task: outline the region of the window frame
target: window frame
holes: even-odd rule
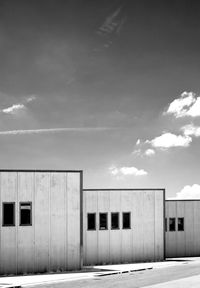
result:
[[[122,229],[124,230],[131,229],[131,212],[129,211],[125,212],[122,212]],[[129,214],[129,225],[130,223],[129,227],[125,228],[124,227],[124,220],[123,222],[124,218],[124,214]]]
[[[91,213],[87,213],[87,231],[96,231],[96,225],[97,227],[96,222],[96,213],[94,212],[89,212]],[[95,228],[93,229],[89,229],[88,226],[88,217],[90,214],[94,215],[94,220]]]
[[[120,213],[118,212],[111,212],[111,230],[119,230],[120,228]],[[113,228],[112,225],[112,216],[113,214],[117,214],[118,216],[118,227],[117,228]]]
[[[165,218],[165,232],[168,232],[168,218]]]
[[[2,202],[2,226],[5,227],[15,227],[16,225],[16,217],[15,206],[15,202]],[[4,213],[5,209],[4,205],[6,204],[12,204],[13,206],[13,224],[5,224],[4,221],[5,220]]]
[[[32,202],[30,201],[21,201],[23,202],[19,202],[19,226],[32,226]],[[22,204],[30,205],[30,224],[22,224],[21,221],[21,209],[22,211],[21,207],[21,203]]]
[[[176,218],[174,217],[170,217],[169,220],[169,232],[175,232],[176,230]],[[174,223],[175,221],[174,226],[174,230],[171,230],[170,227],[170,219],[174,219]]]
[[[99,215],[99,230],[104,231],[108,230],[108,213],[106,212],[100,212]],[[104,227],[102,230],[101,226],[101,222],[100,219],[102,214],[105,214],[106,216],[106,226],[105,230]]]
[[[184,232],[185,228],[185,222],[184,224],[185,220],[184,222],[184,217],[178,217],[177,220],[177,231],[182,232]],[[179,219],[183,219],[183,224],[182,222],[183,226],[183,229],[180,230],[179,227]]]

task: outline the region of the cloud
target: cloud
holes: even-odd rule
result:
[[[183,130],[184,135],[189,136],[191,136],[200,137],[200,127],[197,127],[192,124],[188,124],[190,125],[187,125],[181,128],[182,132]]]
[[[155,150],[151,149],[147,149],[144,154],[147,156],[151,156],[155,155]]]
[[[115,166],[111,166],[109,169],[111,174],[115,176],[119,175],[120,176],[127,176],[131,175],[136,176],[143,176],[148,174],[145,170],[141,169],[136,169],[138,168],[131,166],[133,167],[124,167],[118,168]]]
[[[200,199],[200,185],[196,184],[192,184],[194,185],[189,186],[191,185],[186,185],[181,191],[177,193],[175,199]]]
[[[35,95],[31,95],[29,96],[23,101],[21,102],[23,103],[13,104],[13,105],[3,109],[0,111],[6,114],[15,114],[20,112],[21,111],[26,109],[26,105],[24,105],[35,100],[36,98],[36,96]]]
[[[188,147],[192,141],[192,138],[189,136],[183,135],[185,136],[179,135],[177,137],[177,135],[170,133],[165,133],[151,140],[152,141],[147,140],[146,143],[150,143],[153,147],[167,149],[167,148],[176,147]]]
[[[82,127],[78,128],[74,127],[75,128],[53,128],[43,129],[25,130],[16,130],[4,131],[0,131],[0,136],[3,135],[17,135],[32,134],[36,134],[53,133],[70,132],[95,132],[106,131],[115,129],[117,128],[101,127]]]
[[[187,116],[194,117],[200,116],[200,96],[197,97],[195,93],[191,92],[186,92],[186,91],[182,93],[180,97],[171,102],[166,112],[163,113],[166,114],[172,114],[177,118],[183,117]]]
[[[25,105],[23,104],[15,104],[7,108],[3,109],[2,110],[3,113],[9,114],[13,114],[20,110],[25,109]]]
[[[136,143],[137,146],[140,145],[141,141],[139,138]]]

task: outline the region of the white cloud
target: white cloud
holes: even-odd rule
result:
[[[15,104],[11,106],[2,110],[3,113],[9,114],[13,114],[20,110],[25,109],[25,108],[24,104]]]
[[[181,128],[182,132],[183,130],[184,135],[189,136],[191,136],[200,137],[200,127],[197,127],[192,124],[188,125],[187,125]]]
[[[36,96],[34,95],[32,95],[30,96],[26,99],[27,104],[28,103],[34,101],[36,98]]]
[[[105,131],[112,130],[115,128],[103,127],[82,127],[78,128],[74,127],[75,128],[54,128],[42,129],[24,130],[16,130],[0,131],[0,135],[15,135],[32,134],[36,134],[53,133],[70,132],[92,132]]]
[[[155,150],[151,149],[147,149],[144,154],[147,156],[151,156],[155,155]]]
[[[148,174],[145,170],[141,169],[137,169],[136,167],[124,167],[118,168],[115,166],[111,166],[109,169],[111,174],[115,176],[120,175],[129,176],[127,175],[140,176],[146,175]]]
[[[136,143],[137,146],[140,145],[141,141],[139,138]]]
[[[177,193],[175,198],[178,199],[200,199],[200,185],[196,184],[192,184],[194,185],[189,186],[191,185],[186,185],[181,191]]]
[[[200,116],[200,97],[196,97],[196,94],[192,92],[186,92],[186,91],[182,93],[180,97],[171,102],[167,110],[164,114],[172,114],[177,118],[188,116],[195,117]]]
[[[177,137],[177,135],[170,133],[165,133],[151,140],[152,141],[147,140],[146,143],[150,143],[153,147],[161,148],[165,149],[173,147],[188,147],[192,141],[192,138],[189,136],[183,135],[185,136],[179,135]]]
[[[137,149],[135,150],[130,154],[134,155],[138,155],[136,156],[141,155],[141,151],[142,153],[141,149]]]

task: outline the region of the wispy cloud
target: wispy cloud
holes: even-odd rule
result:
[[[198,96],[193,92],[186,92],[186,91],[182,93],[180,97],[174,100],[170,103],[168,108],[166,112],[163,113],[166,114],[172,114],[177,118],[179,118],[187,116],[195,117],[200,116],[200,96]]]
[[[145,155],[150,157],[151,156],[155,155],[155,150],[148,148],[150,149],[147,149],[144,153]]]
[[[192,184],[194,185],[189,186],[191,185],[186,185],[181,191],[177,193],[175,199],[200,199],[200,185],[196,184]]]
[[[183,135],[177,135],[170,133],[164,133],[160,136],[156,137],[150,141],[148,140],[145,142],[151,144],[152,146],[157,148],[166,149],[173,147],[188,147],[192,141],[192,139],[191,137],[186,135],[182,136]]]
[[[109,169],[110,173],[114,176],[143,176],[149,174],[143,169],[139,169],[135,167],[131,166],[133,167],[123,167],[119,168],[115,166],[111,166]]]
[[[183,130],[184,135],[189,136],[191,136],[200,137],[200,127],[195,126],[192,124],[188,124],[190,125],[187,125],[181,128],[182,132]]]
[[[36,98],[36,96],[34,95],[29,95],[31,96],[27,96],[24,101],[21,102],[23,103],[20,103],[14,104],[8,107],[1,110],[1,112],[5,113],[6,114],[15,114],[26,109],[26,104],[31,102],[35,100]]]
[[[101,127],[75,127],[73,128],[54,128],[42,129],[24,130],[16,130],[0,131],[0,135],[18,135],[33,134],[37,134],[52,133],[71,132],[98,132],[112,130],[116,129],[117,128]]]
[[[15,104],[11,106],[1,110],[3,111],[1,112],[8,114],[13,114],[20,110],[21,110],[25,109],[25,105],[23,104]]]

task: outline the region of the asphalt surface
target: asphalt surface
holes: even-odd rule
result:
[[[55,284],[43,284],[39,286],[43,288],[47,287],[47,288],[51,287],[56,288],[86,288],[86,287],[95,288],[101,287],[105,288],[109,288],[113,287],[118,288],[130,288],[143,287],[160,283],[181,279],[187,277],[195,276],[200,274],[200,263],[183,263],[185,264],[170,267],[141,271],[137,272],[120,274],[109,276],[101,276],[86,280],[80,280],[69,282],[64,282]],[[36,287],[35,285],[31,287]],[[200,288],[200,282],[199,285]]]

